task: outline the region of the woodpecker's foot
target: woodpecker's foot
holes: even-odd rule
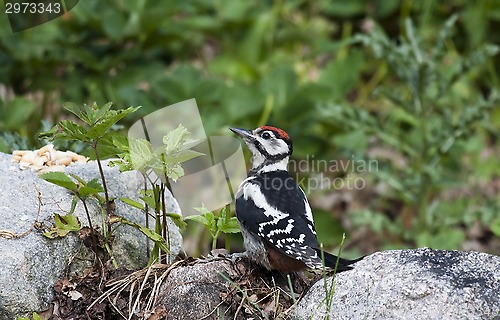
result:
[[[211,250],[209,255],[214,258],[224,258],[229,256],[230,254],[228,250],[221,248],[217,249]]]
[[[248,259],[248,255],[246,251],[245,252],[237,253],[230,254],[226,256],[226,257],[230,259],[233,265],[235,265],[236,264],[238,260],[243,259]]]

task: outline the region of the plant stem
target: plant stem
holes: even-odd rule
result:
[[[101,178],[102,183],[103,185],[105,196],[106,207],[106,211],[108,215],[111,215],[111,205],[109,199],[108,191],[105,178],[103,171],[102,166],[99,155],[97,149],[97,141],[95,141],[92,145],[96,158],[96,160]]]
[[[145,223],[147,228],[149,228],[149,207],[146,202],[145,205]],[[150,257],[150,241],[149,237],[146,236],[146,253],[148,260]],[[146,195],[147,187],[147,179],[145,173],[141,172],[142,176],[143,174],[144,182],[144,195]]]
[[[225,236],[225,248],[229,253],[231,248],[230,243],[231,235],[230,233],[226,233]],[[228,215],[230,211],[230,204],[227,204],[225,208],[226,212],[226,215]],[[233,195],[231,191],[232,197]]]
[[[161,221],[160,190],[160,186],[154,184],[153,188],[153,192],[155,204],[155,232],[159,234],[160,235],[162,234]],[[156,254],[157,255],[155,260],[160,262],[161,256],[161,249],[156,243],[154,247],[156,249],[158,249],[152,254],[153,258]]]
[[[85,199],[81,197],[78,198],[82,201],[84,208],[88,221],[91,232],[91,237],[93,250],[96,255],[97,255],[97,240],[95,234],[96,232],[94,228],[91,220],[89,211]]]
[[[213,234],[212,241],[212,250],[215,250],[217,247],[217,240],[220,234],[220,232],[218,229],[215,234],[214,236]]]
[[[161,194],[162,200],[162,206],[163,216],[162,214],[163,222],[163,237],[167,242],[169,248],[169,250],[171,246],[170,243],[170,236],[168,228],[167,217],[166,205],[165,200],[165,186],[166,185],[162,184]],[[168,264],[170,259],[170,256],[168,252],[166,252],[165,260],[164,262]]]

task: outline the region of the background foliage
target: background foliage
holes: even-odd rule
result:
[[[322,176],[345,179],[354,176],[367,182],[363,189],[333,188],[309,190],[321,241],[332,248],[340,242],[341,232],[347,232],[346,248],[354,255],[382,249],[427,246],[446,249],[472,249],[500,253],[500,152],[499,148],[500,110],[494,93],[499,86],[499,56],[493,44],[500,43],[500,2],[492,0],[415,1],[401,0],[307,1],[196,0],[188,1],[112,0],[108,1],[84,0],[64,16],[41,26],[16,34],[3,33],[0,42],[0,151],[37,147],[36,133],[69,116],[61,107],[64,102],[104,104],[109,101],[120,107],[143,105],[138,113],[144,114],[185,99],[196,98],[208,134],[228,134],[228,126],[251,128],[264,124],[271,124],[285,129],[294,139],[294,160],[377,160],[377,170],[370,171],[325,169]],[[185,244],[202,242],[204,246],[192,245],[191,252],[208,250],[210,242],[195,230]],[[298,169],[297,177],[316,177],[321,173]],[[66,147],[85,152],[82,145],[74,144]],[[2,30],[7,30],[6,21],[0,21]],[[456,24],[449,20],[456,13]]]

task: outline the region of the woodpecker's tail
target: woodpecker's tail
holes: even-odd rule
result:
[[[351,263],[352,264],[353,264],[359,261],[365,257],[365,256],[352,260],[345,259],[320,250],[316,249],[320,258],[324,259],[324,264],[326,268],[333,270],[335,270],[336,265],[337,267],[336,270],[337,274],[339,272],[348,270],[352,269]],[[337,261],[338,261],[338,265],[337,265]]]

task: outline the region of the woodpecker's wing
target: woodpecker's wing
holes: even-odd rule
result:
[[[262,239],[268,244],[291,257],[303,261],[310,267],[321,267],[321,259],[318,255],[318,245],[311,210],[304,193],[286,171],[274,171],[254,176],[250,176],[243,182],[237,195],[236,206],[236,213],[239,220],[248,230]]]

